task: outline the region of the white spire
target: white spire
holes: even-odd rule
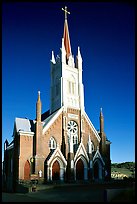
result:
[[[54,65],[56,63],[54,55],[54,51],[52,51],[52,56],[51,60]]]
[[[80,47],[78,45],[78,58],[82,60],[81,54],[80,51]]]
[[[64,38],[62,38],[62,46],[61,50],[62,62],[65,63],[66,63],[66,52],[64,44]]]
[[[78,50],[76,58],[76,68],[83,70],[82,69],[82,57],[80,51],[80,47],[78,45]]]

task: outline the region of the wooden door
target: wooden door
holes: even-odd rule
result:
[[[95,162],[94,167],[94,177],[95,181],[97,179],[99,179],[99,166],[97,162]]]
[[[52,168],[52,180],[59,180],[60,178],[60,166],[57,160],[56,160],[53,165]]]
[[[79,180],[83,180],[84,178],[84,165],[82,160],[80,159],[79,159],[76,165],[76,179]]]
[[[24,167],[24,180],[29,180],[30,178],[30,164],[28,160],[27,160]]]

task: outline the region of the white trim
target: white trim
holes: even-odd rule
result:
[[[100,158],[104,166],[105,164],[101,155],[98,149],[97,150],[93,158],[93,163],[95,159]]]
[[[52,163],[52,160],[56,157],[61,158],[66,166],[67,166],[67,162],[60,149],[59,148],[58,146],[55,151],[53,153],[49,160],[47,161],[48,167],[51,161]]]
[[[92,127],[91,128],[95,135],[98,141],[100,142],[101,139],[97,131],[92,123],[89,118],[86,112],[84,110],[84,115],[87,120],[88,124]]]
[[[74,171],[75,181],[76,179],[77,173],[76,175],[77,167],[76,169],[77,165],[77,162],[81,159],[83,163],[84,167],[84,180],[88,180],[88,165],[89,161],[87,161],[85,157],[83,156],[85,155],[80,154],[80,157],[77,157],[75,162]]]
[[[53,137],[55,136],[51,136],[49,140],[49,148],[52,149],[56,149],[57,147],[57,142],[55,138]]]
[[[47,162],[48,167],[47,176],[48,180],[52,180],[52,167],[55,161],[57,160],[59,162],[60,168],[60,180],[64,180],[64,176],[63,178],[64,173],[66,170],[67,162],[61,151],[57,145],[57,147],[55,151],[54,151],[50,158]]]
[[[49,172],[51,180],[53,180],[52,175],[53,177],[52,173],[53,165],[55,161],[58,161],[60,168],[60,175],[59,176],[61,181],[65,180],[64,179],[64,172],[66,171],[66,167],[60,157],[55,157],[52,161],[50,165],[50,172]]]
[[[14,148],[14,143],[10,144],[12,145],[7,146],[6,150],[7,149],[8,150]]]
[[[74,114],[68,113],[68,117],[74,119],[78,119],[78,115],[76,114]]]
[[[45,126],[43,129],[43,135],[47,130],[54,122],[61,113],[62,111],[62,107],[61,107],[54,116],[53,119],[52,117],[50,121],[49,119],[49,121]],[[54,113],[53,112],[53,114],[54,114]]]
[[[86,158],[89,163],[89,159],[87,153],[83,144],[81,140],[81,142],[74,157],[74,163],[76,161],[79,155],[82,155]],[[81,153],[80,149],[81,150],[82,148],[82,154]]]
[[[87,180],[88,178],[88,162],[90,161],[87,162],[85,157],[82,155],[80,155],[80,157],[76,159],[74,169],[74,173],[75,179],[76,181],[76,170],[77,162],[81,159],[83,163],[84,167],[84,180]]]
[[[25,135],[30,136],[34,136],[34,132],[31,132],[21,131],[19,129],[18,134],[19,135]]]

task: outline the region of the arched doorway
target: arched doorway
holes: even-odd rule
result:
[[[80,159],[79,159],[76,165],[76,180],[83,180],[84,178],[84,165],[82,160]]]
[[[102,164],[100,160],[96,160],[94,164],[94,168],[93,166],[94,170],[94,178],[95,180],[102,179]]]
[[[29,180],[30,178],[30,164],[28,160],[27,160],[24,167],[24,180]]]
[[[98,162],[95,162],[94,167],[94,178],[96,181],[99,177],[99,169]]]
[[[52,180],[60,180],[60,166],[58,161],[57,160],[53,163],[52,170]]]

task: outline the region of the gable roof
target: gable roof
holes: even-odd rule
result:
[[[100,142],[101,139],[97,131],[89,118],[86,112],[84,110],[84,115],[87,121],[95,135],[98,141]]]
[[[18,131],[25,132],[31,132],[29,133],[34,132],[35,126],[35,122],[32,120],[31,120],[24,118],[15,118],[15,124],[16,132],[20,132]]]
[[[41,114],[41,121],[44,121],[48,116],[49,118],[50,112],[50,110],[47,111]]]
[[[36,120],[32,120],[25,118],[15,118],[14,128],[16,132],[25,133],[30,133],[30,134],[35,132],[35,126]],[[55,118],[56,120],[56,114],[58,118],[58,114],[56,113],[60,112],[59,113],[62,111],[58,111],[61,109],[58,110],[54,112],[50,115],[50,111],[49,110],[42,114],[41,116],[42,118],[43,128],[44,132],[46,127],[47,130],[47,126],[48,124],[48,128],[52,123],[53,120],[53,123]]]
[[[62,112],[62,108],[59,109],[47,117],[43,122],[43,132],[44,134],[46,130],[50,127],[60,114]]]

